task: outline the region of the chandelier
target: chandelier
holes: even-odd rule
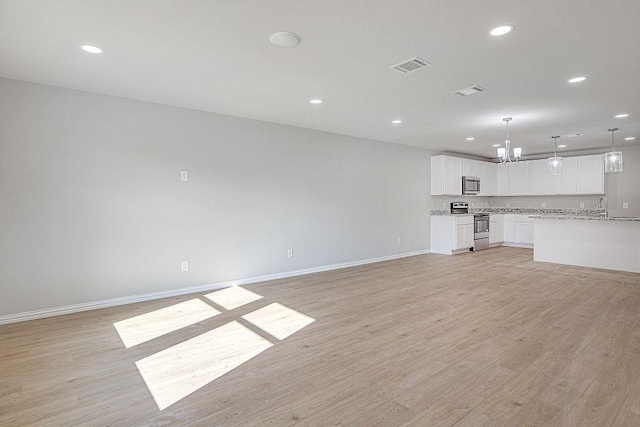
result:
[[[502,119],[506,123],[507,127],[505,143],[505,147],[501,147],[497,148],[497,152],[500,163],[517,162],[520,158],[522,154],[522,148],[518,147],[513,149],[513,160],[510,153],[510,144],[511,142],[509,138],[509,122],[513,119],[510,117]]]

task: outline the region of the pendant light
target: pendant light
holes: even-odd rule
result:
[[[548,173],[551,175],[562,175],[562,158],[557,156],[557,139],[561,136],[551,136],[554,140],[554,156],[549,158],[548,159]]]
[[[513,162],[517,162],[522,154],[522,148],[518,147],[513,149],[513,161],[510,154],[510,144],[511,142],[509,138],[509,122],[513,119],[509,117],[503,119],[507,126],[507,133],[505,141],[505,147],[498,147],[497,152],[500,162],[500,163]]]
[[[615,151],[614,142],[614,132],[618,130],[618,128],[612,128],[607,130],[611,132],[612,144],[612,151],[605,154],[605,172],[610,173],[623,172],[623,157],[621,151]]]

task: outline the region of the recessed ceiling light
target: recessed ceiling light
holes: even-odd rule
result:
[[[508,25],[504,25],[506,26],[500,26],[495,28],[490,31],[490,34],[494,36],[500,36],[508,33],[514,29],[514,26]]]
[[[575,77],[568,80],[569,83],[576,83],[581,82],[587,79],[586,78],[586,77],[581,76],[579,77]]]
[[[86,44],[80,46],[82,50],[83,50],[86,52],[96,54],[101,54],[104,52],[103,49],[100,48],[96,46],[90,45],[86,45]]]
[[[561,144],[563,145],[559,145],[556,147],[561,148],[565,148],[568,146],[565,144]]]
[[[634,137],[626,137],[625,140],[633,140],[636,138]]]
[[[467,137],[466,140],[468,141],[472,141],[476,139],[473,137]]]
[[[268,37],[271,44],[277,47],[284,48],[291,48],[297,46],[301,41],[301,37],[295,33],[289,32],[277,32]]]
[[[395,124],[401,124],[402,122],[402,120],[395,119],[397,120],[392,120],[392,122],[390,123]]]
[[[625,113],[623,114],[619,114],[613,117],[618,118],[625,118],[629,116],[630,115]]]
[[[312,104],[321,104],[322,102],[322,100],[320,99],[311,99],[309,102]]]
[[[494,144],[493,147],[499,147],[502,145],[498,144]]]

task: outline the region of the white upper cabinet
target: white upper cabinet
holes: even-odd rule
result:
[[[562,165],[562,174],[553,176],[551,178],[551,187],[552,191],[551,194],[558,195],[567,195],[576,194],[577,188],[577,157],[572,157],[570,158],[563,158]]]
[[[546,158],[542,160],[535,160],[530,162],[530,195],[547,195],[551,194],[551,181],[547,165],[548,163]]]
[[[431,159],[431,168],[430,172],[431,180],[431,195],[445,195],[445,173],[444,169],[445,165],[444,156],[432,156]]]
[[[508,195],[512,196],[517,195],[529,195],[530,191],[529,185],[530,183],[530,162],[518,162],[516,163],[510,163],[506,164],[507,170],[507,174],[508,184],[507,182]]]
[[[496,195],[501,196],[508,196],[508,181],[507,164],[497,164],[494,166],[495,180],[497,181],[496,186]]]
[[[480,196],[491,196],[496,194],[493,190],[493,172],[494,164],[488,162],[484,162],[478,161],[476,167],[477,165],[477,174],[476,176],[480,178]]]
[[[462,176],[465,176],[478,177],[477,165],[479,162],[474,160],[466,159],[462,159]]]
[[[594,155],[563,158],[562,174],[557,176],[549,175],[547,167],[547,159],[500,164],[466,159],[443,155],[431,157],[431,195],[462,195],[462,176],[475,176],[480,178],[480,196],[517,196],[540,195],[604,194],[605,186],[604,155]]]
[[[452,195],[462,195],[462,159],[454,157],[445,156],[445,194]]]
[[[440,155],[431,157],[431,195],[462,195],[462,159],[449,156]]]
[[[605,178],[604,167],[604,156],[600,154],[601,155],[591,155],[578,157],[577,170],[577,194],[604,194],[605,192],[604,182]]]

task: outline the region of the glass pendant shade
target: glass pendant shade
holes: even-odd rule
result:
[[[605,153],[605,172],[608,173],[623,172],[623,157],[621,151],[613,151],[611,152]]]
[[[563,159],[557,156],[557,139],[561,136],[552,136],[554,143],[554,156],[549,158],[548,159],[548,175],[562,175],[562,167]]]
[[[611,132],[612,138],[612,151],[605,154],[605,173],[612,173],[623,172],[623,156],[621,151],[616,151],[614,145],[614,134],[619,128],[613,128],[607,130]]]
[[[504,146],[497,149],[497,154],[499,158],[504,159],[506,155]]]
[[[518,147],[517,147],[513,149],[514,153],[514,158],[518,159],[519,158],[522,156],[522,148]]]
[[[561,175],[562,173],[562,158],[560,157],[550,157],[552,158],[548,158],[548,173],[551,175]]]

